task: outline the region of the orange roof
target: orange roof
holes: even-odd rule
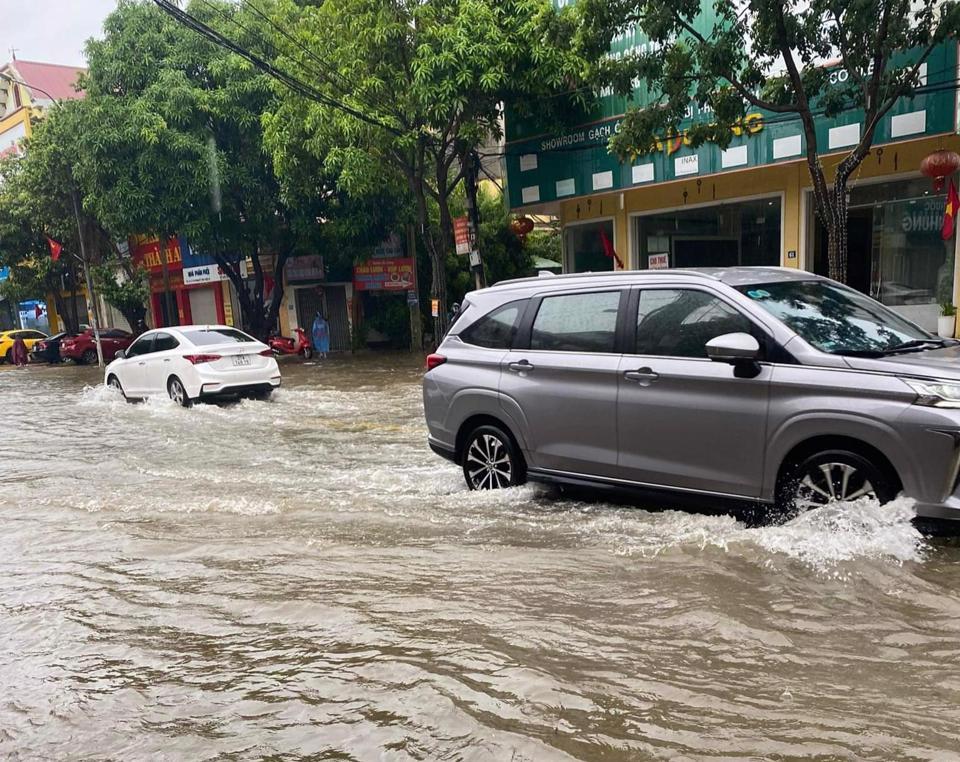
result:
[[[15,78],[26,84],[32,100],[62,100],[83,98],[84,92],[75,90],[75,84],[80,74],[86,71],[85,68],[27,61],[18,59],[4,66],[0,71],[6,71],[15,75]]]

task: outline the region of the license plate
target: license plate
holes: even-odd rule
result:
[[[251,358],[246,355],[237,355],[233,357],[233,365],[236,367],[248,366],[251,365]]]

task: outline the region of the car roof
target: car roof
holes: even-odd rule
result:
[[[658,270],[621,270],[609,272],[565,274],[561,275],[543,274],[539,276],[504,281],[490,287],[488,291],[542,288],[555,284],[559,289],[574,286],[620,285],[636,283],[649,283],[661,278],[686,279],[691,282],[704,281],[720,282],[734,287],[764,283],[807,280],[825,280],[820,276],[797,268],[779,267],[720,267],[714,268],[674,268]]]

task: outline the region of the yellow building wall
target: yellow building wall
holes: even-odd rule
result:
[[[594,195],[566,200],[560,204],[559,216],[564,227],[593,219],[614,218],[614,247],[627,268],[639,268],[631,217],[638,214],[676,210],[777,194],[781,196],[782,224],[781,265],[800,268],[806,261],[804,248],[810,245],[807,215],[813,213],[803,201],[811,182],[806,160],[800,159],[795,161],[637,187],[603,195]],[[960,152],[960,135],[946,135],[875,147],[850,179],[851,184],[882,178],[891,180],[919,175],[919,167],[923,158],[933,151],[944,148]],[[847,154],[842,152],[822,158],[828,180],[832,180],[837,165]]]

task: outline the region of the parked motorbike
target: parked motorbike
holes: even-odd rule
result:
[[[295,328],[296,333],[296,337],[273,336],[268,339],[268,344],[272,351],[277,355],[301,355],[307,360],[311,359],[314,353],[313,347],[307,335],[302,328]]]

